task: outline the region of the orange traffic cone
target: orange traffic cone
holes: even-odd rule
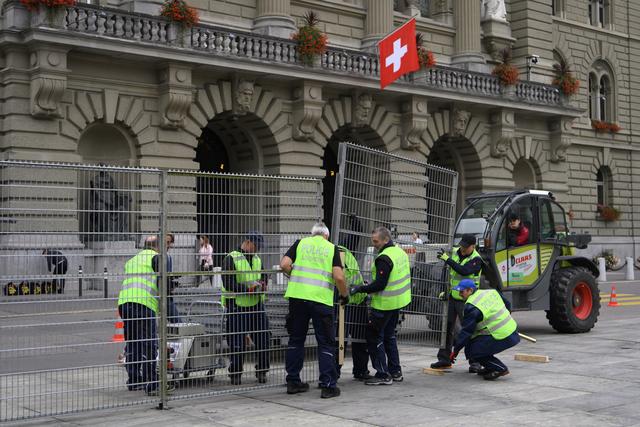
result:
[[[112,342],[123,342],[125,341],[124,334],[124,323],[120,317],[119,313],[117,313],[117,320],[115,323],[115,332],[112,338]]]
[[[609,303],[608,302],[608,306],[619,306],[617,299],[616,289],[615,285],[612,285],[612,286]]]

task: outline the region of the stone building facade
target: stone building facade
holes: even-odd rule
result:
[[[552,191],[571,214],[572,231],[594,234],[593,252],[612,247],[619,256],[637,256],[636,222],[640,219],[640,170],[634,166],[640,158],[640,130],[635,122],[640,116],[640,82],[632,77],[640,73],[640,4],[632,0],[506,0],[453,0],[193,0],[188,2],[199,10],[200,24],[186,30],[158,16],[160,0],[99,0],[63,8],[59,12],[29,11],[17,0],[6,0],[2,7],[2,72],[0,154],[5,159],[56,161],[321,177],[330,185],[338,142],[349,141],[454,169],[460,174],[458,201],[473,193],[528,187]],[[435,53],[439,67],[412,75],[380,92],[375,43],[413,15],[427,47]],[[319,13],[321,29],[328,34],[330,49],[312,66],[300,65],[290,36],[308,9]],[[491,73],[499,50],[511,45],[523,80],[507,91]],[[579,94],[569,99],[552,86],[552,64],[563,57],[581,82]],[[613,206],[622,211],[619,221],[603,222],[595,211],[598,204]],[[620,125],[618,133],[597,133],[592,127],[592,119]]]

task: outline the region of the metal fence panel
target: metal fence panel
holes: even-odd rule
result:
[[[370,240],[371,230],[378,226],[385,226],[391,231],[394,242],[404,249],[410,257],[412,277],[412,303],[402,310],[398,330],[398,343],[440,346],[444,345],[446,326],[446,303],[439,300],[439,294],[448,290],[448,279],[446,270],[436,256],[438,249],[451,246],[455,217],[455,205],[458,173],[422,162],[348,143],[341,143],[339,149],[339,171],[336,183],[332,232],[334,242],[346,246],[357,258],[364,281],[371,281],[371,268],[376,255]],[[348,318],[347,322],[352,329],[363,328],[366,313],[362,309],[356,318]],[[419,234],[423,243],[416,243],[411,235],[415,232]]]
[[[320,182],[315,179],[211,174],[150,169],[0,161],[0,365],[0,422],[137,404],[160,405],[171,399],[235,392],[284,384],[285,302],[283,298],[286,282],[276,267],[284,251],[297,239],[305,235],[320,216]],[[244,333],[244,329],[229,330],[229,321],[242,317],[221,305],[221,283],[230,274],[222,269],[226,253],[241,244],[248,231],[261,232],[264,243],[258,252],[263,262],[261,274],[268,286],[263,290],[267,300],[262,311],[269,321]],[[137,287],[146,280],[160,285],[158,313],[118,311],[118,294],[125,284]],[[134,256],[154,245],[158,255],[150,271],[126,274]],[[270,336],[266,382],[257,382],[255,365],[261,353],[255,342],[265,335]],[[308,380],[317,377],[314,339],[309,339],[303,376]],[[197,238],[203,234],[214,243],[210,265],[203,271]],[[244,372],[239,383],[233,384],[229,376],[229,360],[244,354]],[[233,350],[228,344],[232,337],[240,338],[243,348]],[[141,386],[159,389],[158,395],[146,395]]]

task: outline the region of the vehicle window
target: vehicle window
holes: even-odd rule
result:
[[[507,214],[505,221],[507,225],[507,231],[506,235],[508,247],[514,247],[526,245],[534,241],[534,224],[531,204],[532,198],[528,198],[514,203]]]
[[[454,244],[457,244],[462,235],[468,233],[476,235],[477,238],[481,238],[484,234],[487,225],[487,221],[494,213],[504,200],[506,197],[493,197],[487,198],[479,199],[471,203],[467,209],[463,212],[454,235]]]
[[[507,235],[506,231],[507,221],[503,221],[497,238],[496,245],[496,251],[500,251],[506,249],[507,245]]]
[[[548,200],[544,200],[540,206],[540,211],[541,235],[542,239],[553,239],[559,236],[566,235],[568,231],[564,211],[558,204]]]

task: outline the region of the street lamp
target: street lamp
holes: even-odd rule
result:
[[[526,56],[527,70],[527,81],[531,81],[531,70],[534,64],[538,64],[540,56],[538,55],[532,54],[534,55],[530,55]]]

